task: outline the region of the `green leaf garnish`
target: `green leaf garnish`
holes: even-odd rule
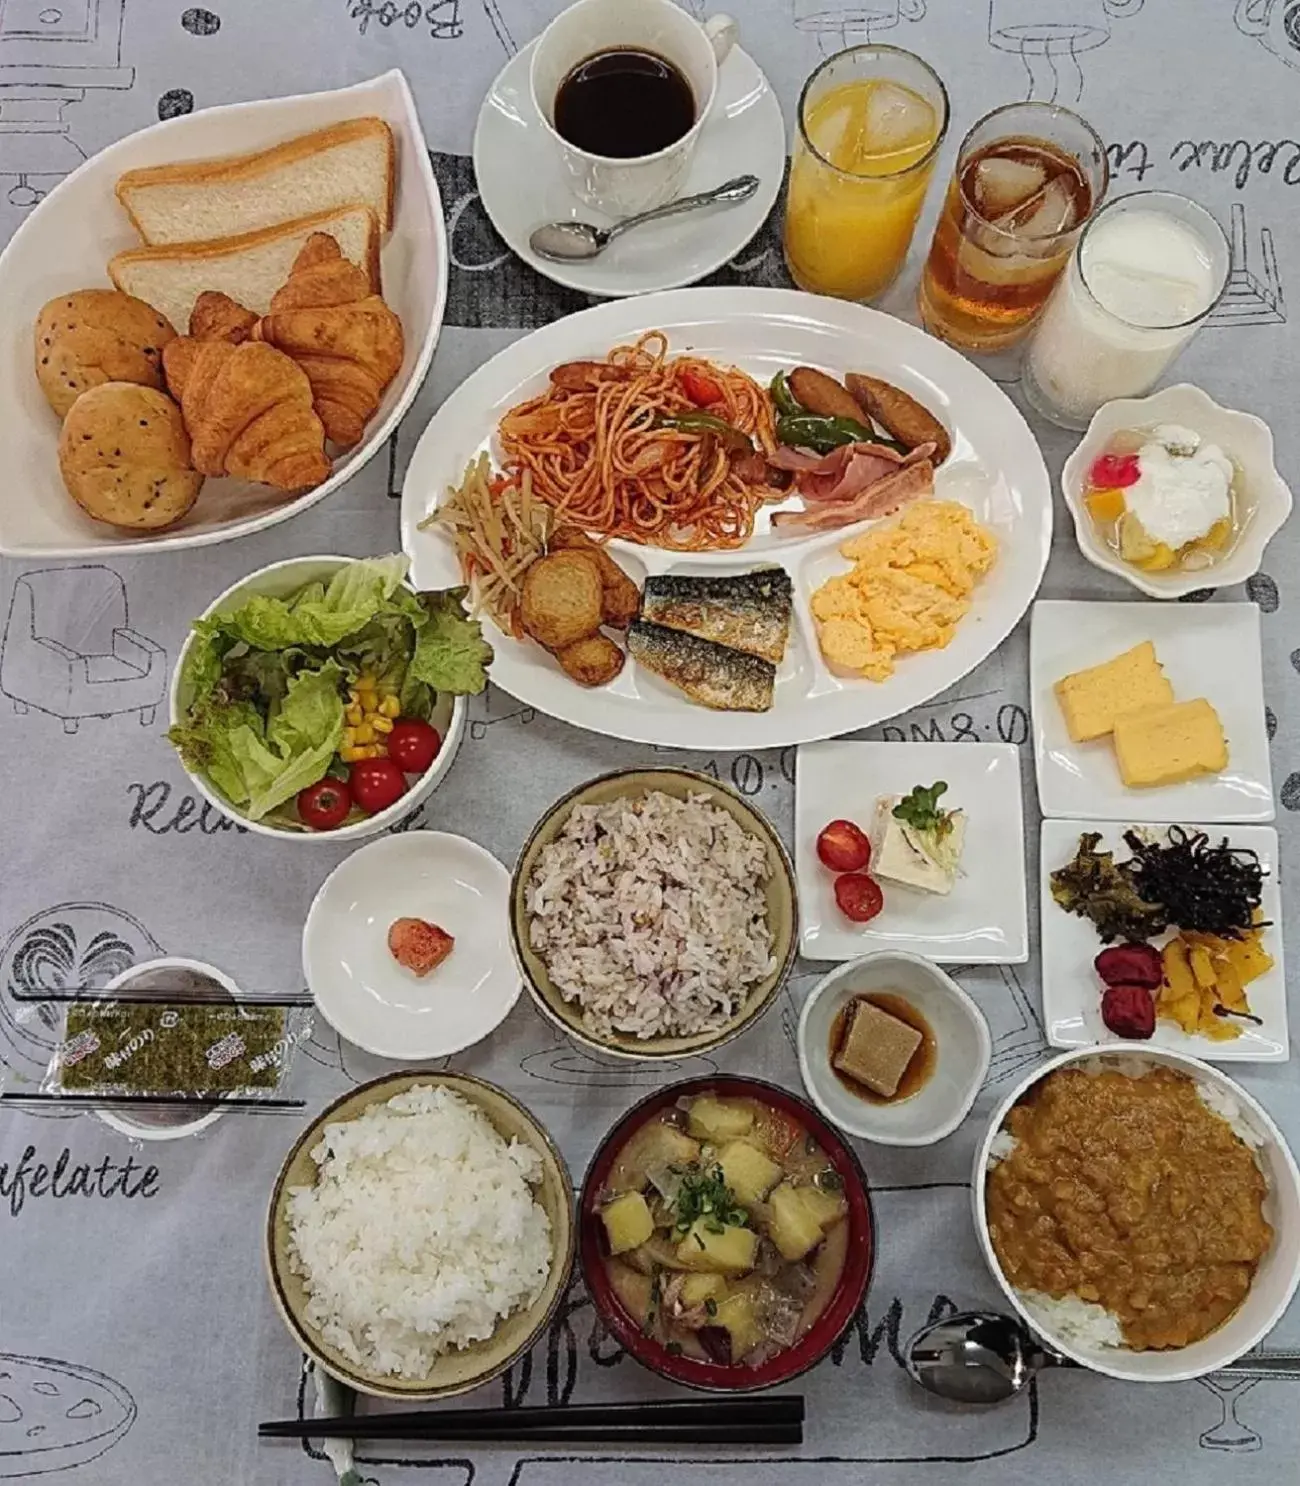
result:
[[[917,786],[901,799],[892,812],[893,816],[916,830],[943,836],[951,829],[952,812],[941,809],[937,801],[948,789],[947,782],[939,781],[929,787]]]

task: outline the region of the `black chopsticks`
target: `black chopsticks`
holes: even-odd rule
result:
[[[620,1446],[637,1444],[781,1445],[802,1444],[805,1404],[801,1395],[770,1398],[743,1397],[700,1401],[675,1401],[503,1409],[418,1410],[324,1418],[269,1421],[259,1425],[259,1438],[324,1438],[462,1442],[514,1440],[536,1445],[578,1444]]]

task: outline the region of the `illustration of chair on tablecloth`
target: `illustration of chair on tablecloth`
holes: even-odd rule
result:
[[[76,733],[81,719],[138,712],[141,725],[151,726],[166,688],[167,665],[164,648],[130,628],[125,584],[117,572],[100,564],[28,571],[16,579],[0,652],[0,691],[10,698],[20,715],[34,709],[62,719],[65,733]]]

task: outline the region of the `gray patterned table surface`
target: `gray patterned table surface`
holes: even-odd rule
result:
[[[80,158],[159,117],[222,102],[343,85],[400,65],[414,87],[449,217],[453,259],[448,315],[431,378],[392,446],[325,506],[257,538],[175,555],[74,565],[0,563],[5,644],[40,604],[43,626],[86,625],[85,594],[174,658],[194,609],[249,569],[295,553],[393,551],[401,473],[430,411],[479,363],[524,332],[586,302],[531,276],[496,241],[475,195],[468,153],[478,103],[497,70],[559,9],[558,0],[230,0],[185,9],[180,0],[8,0],[0,6],[0,229],[7,238],[37,198]],[[0,1115],[0,1479],[65,1468],[67,1485],[308,1486],[333,1479],[330,1465],[293,1445],[258,1446],[254,1423],[300,1407],[302,1363],[270,1307],[258,1254],[265,1200],[298,1117],[224,1117],[203,1139],[139,1149],[90,1115]],[[517,1450],[362,1452],[368,1480],[452,1486],[652,1486],[670,1473],[705,1482],[845,1486],[854,1481],[1018,1483],[1159,1477],[1265,1483],[1292,1478],[1300,1445],[1300,1378],[1228,1377],[1140,1391],[1083,1374],[1052,1376],[1007,1407],[980,1415],[947,1410],[910,1389],[898,1364],[899,1335],[947,1307],[994,1300],[969,1227],[968,1168],[980,1117],[1007,1081],[1043,1055],[1036,964],[959,972],[994,1031],[993,1071],[970,1122],[930,1152],[863,1151],[876,1194],[881,1256],[867,1307],[835,1354],[804,1381],[812,1418],[802,1456],[782,1461],[520,1458]],[[1108,140],[1119,191],[1169,186],[1196,196],[1232,227],[1232,290],[1179,369],[1218,398],[1271,420],[1284,472],[1300,473],[1293,401],[1300,355],[1285,296],[1300,293],[1300,107],[1300,4],[1293,0],[1024,0],[736,0],[744,41],[790,112],[802,79],[824,53],[869,36],[919,50],[948,80],[955,118],[940,173],[969,122],[996,102],[1029,96],[1079,104]],[[233,828],[193,798],[165,740],[159,691],[106,718],[50,715],[1,700],[0,1060],[28,1078],[49,1058],[50,1030],[13,1001],[16,978],[89,978],[116,957],[164,950],[213,959],[247,986],[300,989],[299,929],[312,893],[343,851],[284,849]],[[464,832],[510,862],[532,820],[564,789],[594,773],[655,755],[559,725],[492,691],[473,702],[471,731],[446,785],[420,810],[415,826]],[[579,1174],[598,1136],[656,1075],[601,1065],[561,1041],[522,1002],[499,1033],[456,1065],[507,1084],[554,1130]],[[1267,697],[1285,872],[1296,872],[1300,799],[1299,532],[1282,535],[1245,594],[1263,610]],[[478,1402],[650,1397],[668,1391],[603,1336],[578,1284],[545,1341]],[[1027,739],[1025,627],[949,696],[865,735],[897,739],[999,738],[1019,744],[1030,822],[1037,820]],[[798,1086],[791,1025],[815,971],[800,965],[780,1008],[718,1061]],[[732,781],[790,832],[793,754],[677,757]],[[295,1087],[312,1109],[384,1067],[320,1030],[296,1066]],[[1081,562],[1062,520],[1043,592],[1052,597],[1132,596]],[[1300,1095],[1294,1063],[1241,1074],[1300,1144]],[[772,224],[718,279],[747,285],[785,282]],[[8,1396],[36,1381],[53,1421],[33,1435]],[[1293,1308],[1269,1346],[1300,1349],[1300,1308]],[[1066,435],[1037,427],[1054,473],[1071,445]],[[51,1452],[61,1428],[99,1439],[75,1453]],[[914,260],[891,307],[910,315]]]

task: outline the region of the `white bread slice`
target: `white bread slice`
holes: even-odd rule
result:
[[[260,230],[301,217],[359,202],[372,208],[384,232],[391,226],[395,183],[395,149],[391,129],[381,118],[365,117],[330,126],[256,153],[129,170],[117,181],[116,194],[146,245],[206,241]]]
[[[108,274],[117,288],[148,303],[165,316],[179,333],[188,332],[190,313],[199,294],[208,290],[223,292],[259,316],[269,311],[271,298],[288,278],[293,262],[310,234],[323,231],[335,239],[345,257],[368,272],[373,289],[379,293],[379,223],[369,206],[355,205],[302,218],[262,231],[217,240],[125,250],[108,261]]]

